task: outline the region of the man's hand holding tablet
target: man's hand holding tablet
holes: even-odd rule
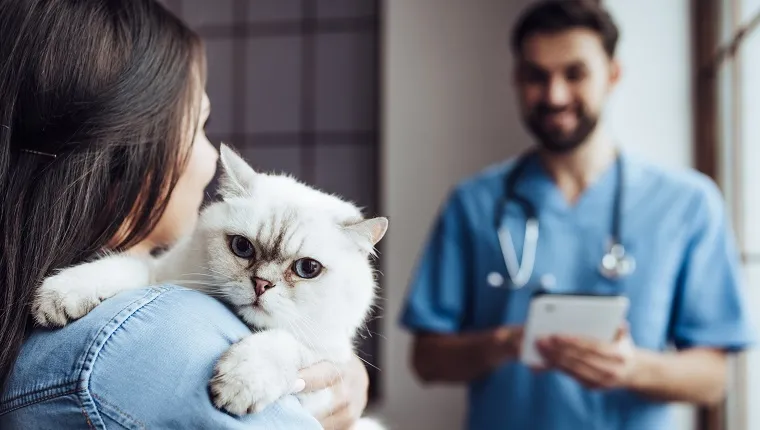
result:
[[[629,301],[624,296],[606,296],[543,294],[532,299],[525,330],[520,360],[530,367],[538,369],[550,368],[562,371],[572,376],[588,388],[610,388],[626,386],[634,373],[636,352],[625,321]]]

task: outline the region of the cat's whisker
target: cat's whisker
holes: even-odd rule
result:
[[[187,286],[193,286],[193,289],[204,293],[216,297],[215,293],[217,293],[219,288],[227,286],[223,284],[215,284],[210,282],[197,280],[191,280],[173,279],[163,281],[163,283],[180,285]]]
[[[182,277],[204,277],[209,278],[216,279],[216,276],[208,274],[200,273],[185,273],[180,276]]]
[[[312,320],[312,324],[301,326],[299,319],[288,319],[289,324],[293,323],[297,326],[299,331],[303,333],[302,329],[306,330],[312,334],[312,338],[311,340],[307,337],[303,340],[308,343],[310,348],[314,351],[320,351],[314,345],[311,341],[312,340],[316,340],[319,341],[321,336],[313,329],[314,325]],[[343,373],[340,368],[337,364],[333,362],[328,360],[327,362],[332,366],[338,375],[339,380],[341,385],[345,383]],[[311,321],[311,318],[306,315],[301,315],[302,319],[306,321]],[[323,384],[327,382],[323,380]]]
[[[307,322],[311,322],[310,326],[305,327],[316,335],[310,327],[311,326],[314,326],[313,321],[308,315],[301,315],[300,317]],[[381,369],[368,361],[364,359],[357,354],[357,358],[358,358],[363,362],[369,366],[379,371],[383,371]],[[333,364],[341,379],[341,383],[343,383],[343,377],[341,372],[337,365]],[[364,327],[369,333],[373,333],[368,328],[365,323]],[[374,333],[377,334],[386,340],[388,339],[378,333]]]
[[[380,368],[372,364],[366,360],[361,357],[357,355],[358,358],[363,362],[373,368],[379,371],[383,371]]]
[[[307,326],[302,327],[298,319],[286,319],[287,323],[291,328],[294,331],[301,333],[303,339],[314,352],[318,352],[313,345],[313,344],[305,334],[302,329],[304,328],[312,332],[312,334],[316,334]],[[344,383],[342,373],[336,364],[330,362],[335,369],[340,378],[341,384]],[[322,382],[325,386],[327,381],[323,380]]]
[[[177,277],[170,279],[162,280],[162,282],[167,283],[174,283],[178,282],[194,284],[203,285],[209,285],[213,286],[214,282],[212,281],[207,281],[198,279],[186,278]]]
[[[309,325],[301,326],[300,321],[296,319],[297,320],[290,320],[289,318],[288,322],[291,326],[295,326],[296,330],[303,334],[303,329],[304,329],[312,333],[311,339],[310,341],[309,336],[304,336],[304,340],[313,351],[317,352],[321,351],[316,348],[311,340],[315,340],[319,341],[319,336]],[[333,367],[338,375],[341,385],[345,382],[343,378],[343,374],[337,364],[330,361],[328,361]],[[323,380],[322,383],[326,384],[327,381]],[[305,319],[309,319],[308,317]]]
[[[200,268],[208,271],[210,273],[195,273],[189,272],[181,274],[180,276],[201,276],[213,279],[221,278],[224,279],[228,279],[230,275],[215,270],[210,268]]]
[[[369,329],[369,328],[365,326],[364,329],[369,335],[369,337],[374,337],[375,335],[382,339],[387,341],[387,337],[381,334],[382,333],[375,332]]]
[[[369,320],[364,324],[364,329],[371,335],[369,336],[376,335],[385,340],[387,340],[387,338],[383,335],[379,333],[371,331],[369,327],[368,323],[372,321],[381,319],[382,318],[380,315]]]
[[[229,274],[225,273],[210,267],[206,267],[203,269],[207,270],[212,273],[218,275],[225,277],[229,276]]]
[[[363,338],[364,339],[369,338],[367,337],[372,337],[372,333],[369,329],[368,325],[365,323],[360,326],[357,334]],[[367,333],[366,337],[363,333],[363,330],[364,331],[368,332]]]
[[[369,316],[366,321],[365,323],[368,323],[377,320],[383,319],[383,315],[379,314]],[[384,309],[377,307],[379,308],[375,308],[379,311],[381,311]]]
[[[305,325],[302,327],[298,318],[287,318],[286,320],[291,327],[296,327],[302,336],[303,340],[311,350],[315,351],[319,351],[316,347],[313,341],[320,341],[319,337],[313,330],[310,326],[314,324]],[[310,332],[311,336],[308,336],[304,329]]]

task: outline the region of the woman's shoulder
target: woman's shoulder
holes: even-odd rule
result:
[[[161,286],[125,292],[105,301],[84,317],[58,330],[35,330],[24,344],[0,407],[0,415],[55,396],[75,396],[82,407],[78,412],[94,424],[114,420],[128,426],[156,428],[171,427],[181,418],[202,426],[228,426],[232,428],[259,428],[251,423],[272,418],[265,413],[239,420],[216,410],[210,402],[207,386],[217,360],[233,343],[250,333],[249,329],[220,302],[199,292],[175,286]],[[272,413],[281,420],[289,416],[298,422],[294,425],[309,429],[312,424],[292,398],[274,405]]]
[[[124,361],[124,366],[143,356],[161,356],[165,360],[184,356],[190,350],[198,353],[182,358],[186,360],[200,359],[205,350],[224,348],[250,332],[238,319],[219,302],[210,297],[195,291],[175,286],[159,286],[125,292],[104,301],[84,317],[61,328],[52,330],[38,328],[33,331],[23,345],[7,390],[8,396],[23,394],[32,379],[39,386],[46,385],[45,378],[59,386],[68,383],[91,378],[93,364],[102,365],[108,363],[112,354],[130,352],[138,355]]]

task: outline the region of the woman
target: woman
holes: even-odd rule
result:
[[[202,131],[210,109],[204,90],[204,55],[198,37],[153,0],[0,0],[0,189],[3,200],[0,209],[0,346],[0,379],[3,395],[0,401],[0,428],[320,428],[349,428],[366,404],[367,375],[358,359],[339,373],[327,362],[302,371],[303,382],[294,391],[332,385],[341,396],[334,409],[316,418],[308,416],[291,395],[259,414],[235,418],[212,407],[206,388],[216,360],[231,344],[249,332],[245,326],[221,304],[199,293],[171,286],[161,286],[123,294],[106,301],[83,318],[59,330],[48,331],[33,327],[28,313],[36,285],[57,269],[76,264],[106,250],[147,254],[170,244],[193,227],[205,190],[213,175],[218,155]]]

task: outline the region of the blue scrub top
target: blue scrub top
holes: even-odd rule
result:
[[[622,293],[629,297],[631,304],[628,317],[632,337],[638,347],[661,351],[672,344],[678,348],[705,346],[736,350],[748,346],[754,331],[749,320],[737,250],[719,189],[709,178],[695,171],[667,171],[623,152],[622,243],[636,261],[635,273],[617,282],[605,279],[598,271],[611,228],[613,200],[617,183],[614,164],[586,189],[574,205],[568,203],[535,156],[531,158],[517,186],[517,192],[535,204],[541,226],[533,278],[526,288],[511,290],[495,228],[496,204],[503,204],[504,178],[514,166],[515,159],[489,169],[457,186],[443,208],[419,262],[401,318],[402,325],[414,332],[452,333],[525,323],[529,301],[542,275],[551,274],[557,280],[552,292]],[[670,429],[674,423],[670,406],[625,390],[590,391],[562,372],[534,373],[518,362],[507,363],[486,377],[470,383],[467,429],[563,430],[594,429],[643,430]],[[501,223],[510,230],[519,260],[521,255],[526,219],[518,203],[508,202]],[[496,271],[507,280],[501,289],[490,286],[486,277]]]

